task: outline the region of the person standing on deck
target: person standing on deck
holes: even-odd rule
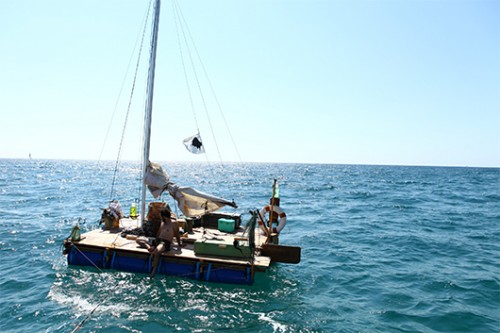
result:
[[[176,218],[172,214],[168,205],[160,212],[161,218],[161,223],[156,236],[156,247],[148,246],[148,251],[154,256],[153,260],[152,267],[151,277],[154,277],[159,261],[161,254],[162,253],[170,250],[173,239],[175,237],[177,241],[179,248],[182,247],[182,244],[179,233],[179,227]]]

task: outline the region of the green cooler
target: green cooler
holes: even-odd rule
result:
[[[235,223],[236,221],[232,219],[221,218],[219,219],[218,220],[218,229],[219,231],[233,233],[235,230]]]
[[[251,256],[251,252],[248,241],[239,241],[238,244],[239,249],[235,247],[232,241],[228,240],[217,240],[201,239],[194,242],[194,250],[197,255],[206,255],[226,257],[243,258],[248,258]]]

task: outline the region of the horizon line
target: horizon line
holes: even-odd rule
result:
[[[479,168],[500,169],[500,166],[487,166],[465,165],[438,165],[416,164],[399,164],[367,163],[353,163],[317,162],[273,162],[251,161],[198,161],[176,160],[160,160],[155,163],[181,163],[192,164],[196,163],[201,164],[219,163],[226,164],[277,164],[316,165],[328,165],[351,166],[376,166],[399,167],[429,167],[452,168]],[[113,163],[117,160],[106,159],[104,160],[90,159],[59,158],[8,157],[7,157],[0,157],[0,160],[46,161],[60,161],[83,162],[98,162]],[[140,160],[132,160],[126,159],[119,162],[132,163],[140,163]]]

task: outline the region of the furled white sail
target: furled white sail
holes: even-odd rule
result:
[[[150,162],[147,165],[146,176],[144,181],[154,198],[159,198],[164,191],[167,185],[170,181],[170,177],[162,168],[159,164]]]
[[[197,190],[190,187],[183,187],[171,182],[168,174],[163,170],[159,164],[149,162],[145,182],[152,195],[156,198],[159,198],[164,191],[167,191],[177,202],[179,208],[184,215],[188,217],[198,216],[215,211],[227,205],[236,208],[238,207],[234,202],[223,199]]]

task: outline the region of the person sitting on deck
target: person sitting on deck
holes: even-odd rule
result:
[[[158,230],[156,237],[156,246],[151,245],[147,242],[140,242],[141,245],[145,246],[150,253],[154,256],[153,260],[152,267],[151,277],[154,277],[160,259],[161,253],[169,251],[174,237],[176,238],[179,248],[183,245],[180,238],[179,231],[179,227],[175,217],[172,214],[168,205],[160,212],[161,218],[161,223]]]
[[[110,203],[109,205],[110,213],[118,220],[124,217],[124,216],[121,205],[117,199],[113,199]]]
[[[114,198],[109,204],[109,208],[102,208],[103,212],[101,216],[100,224],[104,223],[104,229],[107,230],[115,229],[119,228],[120,224],[120,220],[124,217],[121,204]]]

